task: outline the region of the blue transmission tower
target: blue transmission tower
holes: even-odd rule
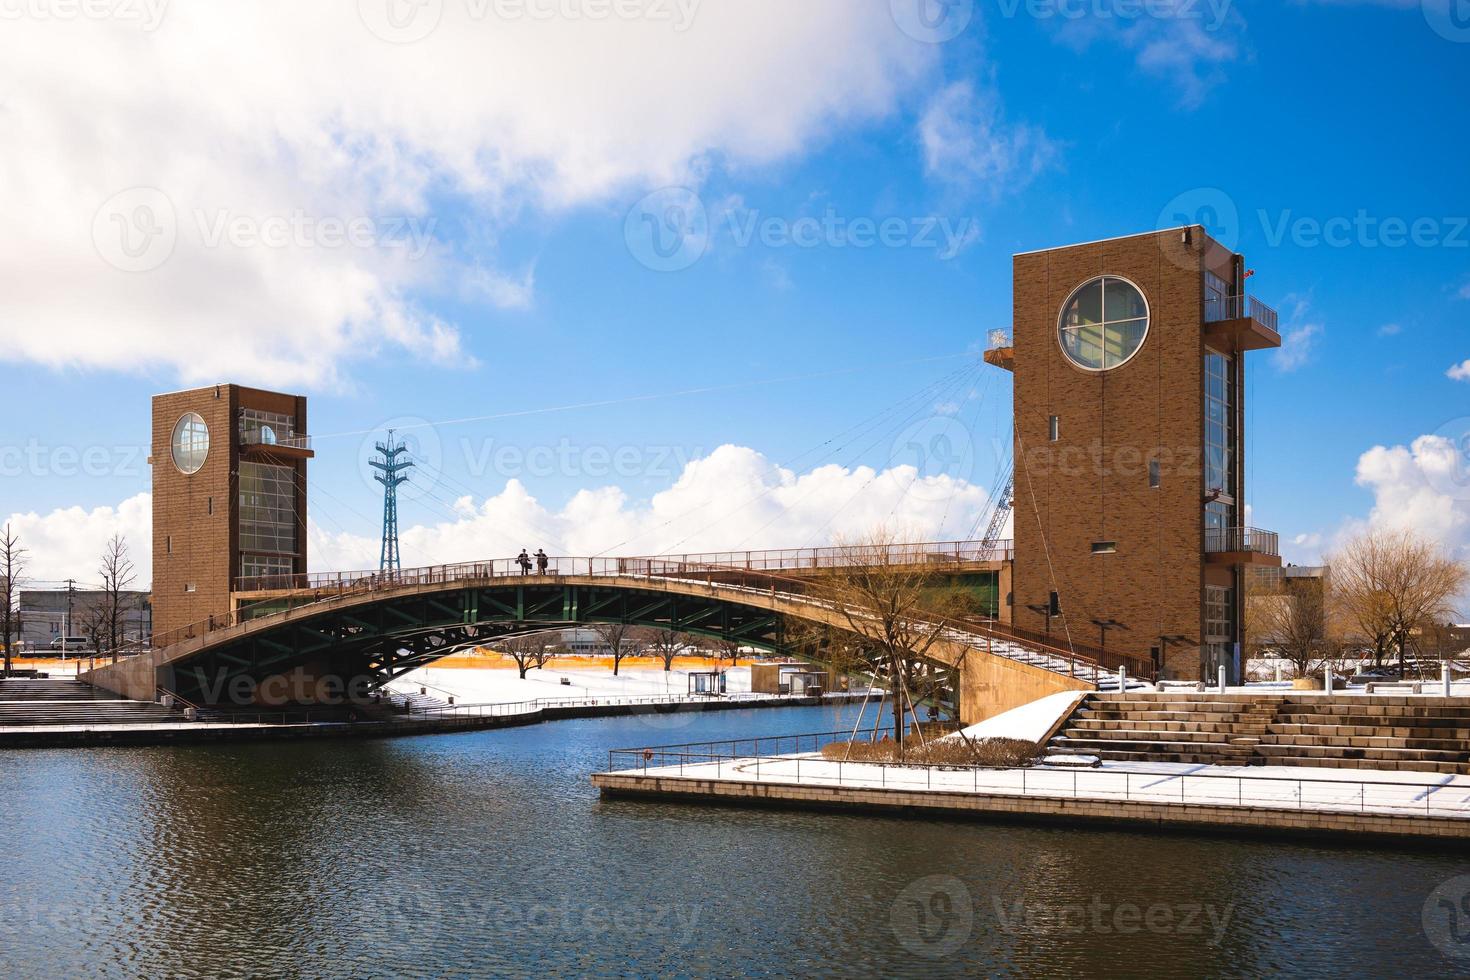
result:
[[[384,486],[384,511],[380,560],[380,572],[398,572],[401,568],[398,532],[397,509],[397,487],[408,481],[409,477],[401,474],[415,464],[410,460],[400,460],[400,456],[408,452],[405,443],[395,441],[390,428],[387,443],[376,443],[375,448],[382,458],[370,460],[370,465],[380,472],[373,478]]]

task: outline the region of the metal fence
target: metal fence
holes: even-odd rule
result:
[[[853,739],[851,731],[616,749],[609,751],[608,773],[762,781],[789,784],[1110,800],[1134,802],[1422,815],[1470,819],[1470,785],[1418,780],[1384,782],[1363,780],[1200,772],[1155,772],[1048,766],[1021,768],[856,761],[822,758],[821,748]]]

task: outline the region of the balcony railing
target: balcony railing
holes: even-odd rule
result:
[[[1211,296],[1206,298],[1205,313],[1205,321],[1210,323],[1238,319],[1251,319],[1278,333],[1279,314],[1275,309],[1252,296],[1239,295],[1237,296]]]
[[[1211,528],[1206,531],[1206,553],[1212,554],[1246,552],[1279,557],[1279,536],[1276,532],[1247,527],[1235,528]]]
[[[311,450],[311,440],[310,436],[293,433],[281,435],[268,428],[263,427],[245,430],[240,432],[240,445],[245,446],[273,446],[291,449]]]

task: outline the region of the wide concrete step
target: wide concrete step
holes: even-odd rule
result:
[[[1357,769],[1370,769],[1451,774],[1464,774],[1470,771],[1470,765],[1418,760],[1400,760],[1390,767],[1386,767],[1382,761],[1323,757],[1311,759],[1296,758],[1288,756],[1268,759],[1260,757],[1238,758],[1214,757],[1201,752],[1137,751],[1108,747],[1091,749],[1086,753],[1107,761],[1134,762],[1163,762],[1194,765],[1220,765],[1225,766],[1258,765],[1287,766],[1304,768]],[[1049,747],[1046,754],[1073,754],[1078,750],[1071,748]],[[1303,778],[1310,778],[1309,773],[1303,773]]]

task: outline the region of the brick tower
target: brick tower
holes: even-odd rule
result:
[[[1238,679],[1245,567],[1280,563],[1275,535],[1245,527],[1244,386],[1246,352],[1280,346],[1275,311],[1246,295],[1246,263],[1195,226],[1022,254],[1014,257],[1014,346],[986,356],[1015,373],[1015,540],[1013,615],[1017,625],[1134,657],[1139,668],[1175,678],[1215,678],[1219,665]]]
[[[306,398],[225,384],[155,396],[152,403],[153,602],[155,642],[166,642],[165,634],[234,610],[233,596],[241,579],[254,580],[253,589],[273,579],[283,585],[307,570],[306,511],[306,461],[313,456],[306,433]]]

